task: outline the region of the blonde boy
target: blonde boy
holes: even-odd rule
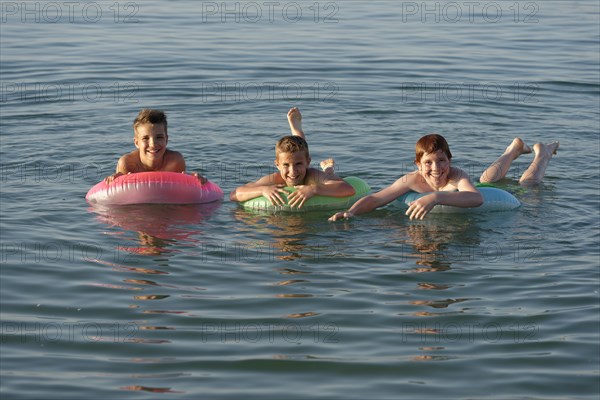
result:
[[[288,195],[288,204],[293,207],[301,208],[306,200],[316,195],[339,197],[351,196],[355,193],[354,188],[333,173],[333,160],[326,160],[320,164],[325,171],[321,171],[310,167],[311,160],[307,142],[301,126],[301,115],[299,110],[294,107],[288,111],[288,120],[292,132],[292,136],[285,136],[278,141],[275,149],[276,153],[275,164],[278,172],[264,176],[256,181],[246,184],[235,189],[229,196],[232,201],[245,201],[261,196],[267,197],[273,205],[281,205],[286,204],[282,193],[287,193],[283,188],[287,186],[294,186],[297,190]]]

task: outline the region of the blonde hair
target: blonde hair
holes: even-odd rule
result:
[[[142,109],[138,114],[133,123],[134,132],[137,132],[137,127],[143,124],[150,124],[154,125],[159,124],[163,124],[165,128],[165,133],[167,130],[167,119],[166,115],[163,111],[152,109]]]
[[[302,138],[298,136],[284,136],[277,142],[275,150],[276,152],[276,157],[281,153],[287,152],[289,153],[293,153],[301,151],[305,152],[307,158],[309,158],[309,150],[307,142]]]

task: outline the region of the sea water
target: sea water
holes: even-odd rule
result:
[[[599,7],[597,1],[400,2],[390,1],[211,2],[169,1],[1,2],[1,72],[1,390],[1,398],[218,398],[293,399],[488,398],[593,399],[599,394],[599,78]],[[517,211],[471,215],[430,215],[422,221],[409,221],[400,210],[390,206],[347,221],[328,223],[329,211],[307,215],[259,214],[244,211],[226,197],[234,188],[274,171],[274,142],[289,131],[285,113],[294,105],[300,108],[314,166],[323,158],[334,157],[339,175],[361,177],[377,192],[414,168],[414,143],[424,134],[437,132],[449,139],[454,163],[476,179],[517,135],[528,143],[561,141],[541,185],[522,189],[515,183],[533,159],[529,154],[517,159],[502,185],[515,193],[523,205]],[[188,171],[198,171],[223,187],[225,201],[201,206],[135,206],[107,209],[92,208],[83,198],[89,188],[114,171],[117,157],[133,149],[131,124],[138,111],[146,107],[166,110],[169,123],[169,147],[184,153]]]

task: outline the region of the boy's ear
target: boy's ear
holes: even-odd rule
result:
[[[137,136],[138,135],[134,134],[133,141],[136,148],[140,148],[139,147]]]

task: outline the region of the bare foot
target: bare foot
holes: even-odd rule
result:
[[[480,177],[480,183],[489,183],[496,182],[504,178],[508,172],[512,162],[522,154],[531,153],[531,148],[524,143],[522,139],[517,137],[511,143],[500,157],[495,161],[484,171]]]
[[[552,142],[547,144],[539,143],[534,144],[533,149],[537,157],[544,159],[550,159],[553,155],[557,154],[557,151],[559,147],[559,142]]]
[[[293,107],[288,111],[287,116],[291,131],[293,136],[299,136],[304,138],[304,135],[301,122],[302,118],[300,111],[297,107]]]
[[[559,146],[559,142],[552,142],[547,144],[537,143],[532,147],[535,154],[534,160],[528,168],[523,174],[520,179],[520,184],[525,185],[534,185],[541,182],[545,174],[545,172],[550,160],[557,150]]]
[[[517,137],[513,141],[507,148],[505,151],[505,154],[510,154],[513,160],[517,158],[523,154],[527,154],[532,152],[531,148],[524,143],[523,140]]]
[[[325,173],[329,175],[333,175],[334,173],[335,162],[334,159],[330,158],[325,160],[321,161],[320,166]]]

